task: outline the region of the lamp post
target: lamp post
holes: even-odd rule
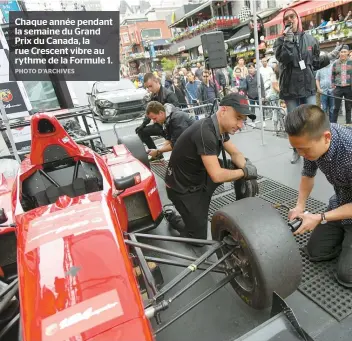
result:
[[[259,45],[258,41],[260,40],[258,38],[257,23],[256,2],[257,1],[253,0],[252,0],[253,10],[254,32],[255,53],[256,59],[256,71],[258,90],[259,107],[261,126],[261,133],[262,145],[264,145],[265,144],[264,139],[264,123],[262,105],[262,96],[265,95],[261,93],[261,79],[259,67]]]

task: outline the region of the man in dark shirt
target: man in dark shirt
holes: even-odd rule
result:
[[[219,95],[218,90],[215,84],[210,79],[210,74],[209,70],[204,70],[202,76],[203,76],[203,80],[200,86],[198,87],[197,98],[200,103],[213,103],[216,98],[219,98]]]
[[[147,73],[144,77],[144,85],[152,94],[151,100],[160,102],[162,104],[168,103],[172,104],[177,107],[179,106],[178,100],[176,94],[170,90],[163,87],[160,83],[159,79],[151,73]],[[149,149],[156,149],[155,143],[151,137],[154,136],[163,136],[163,131],[161,126],[157,123],[149,125],[151,119],[146,116],[143,121],[143,122],[135,131],[138,135],[143,143],[145,143]]]
[[[176,224],[176,212],[166,212],[166,218],[172,227],[178,230],[180,234],[194,238],[207,239],[207,222],[209,206],[213,192],[220,183],[243,179],[248,180],[257,178],[256,168],[249,162],[245,158],[230,140],[229,134],[233,134],[243,126],[243,122],[248,116],[254,120],[255,116],[250,113],[247,99],[237,94],[229,94],[222,99],[219,109],[215,115],[195,122],[179,137],[173,149],[167,170],[165,181],[168,196],[183,219],[178,219]],[[230,169],[223,168],[218,157],[223,147],[230,154],[233,165]]]
[[[289,212],[289,219],[300,217],[303,221],[301,226],[295,234],[301,234],[309,231],[313,231],[305,250],[311,261],[323,261],[339,257],[336,276],[337,280],[343,285],[352,287],[352,129],[340,126],[336,124],[330,124],[328,116],[317,105],[302,105],[288,114],[285,123],[285,128],[291,144],[304,159],[302,175],[296,207]],[[334,187],[335,195],[330,199],[328,210],[317,214],[304,213],[305,205],[314,185],[314,178],[319,168]]]
[[[163,153],[171,151],[180,135],[190,126],[195,122],[194,118],[180,109],[176,108],[171,104],[166,104],[163,106],[160,102],[153,101],[148,104],[146,111],[146,115],[155,123],[161,125],[164,133],[165,141],[161,147],[157,149],[153,149],[149,151],[149,155],[154,158],[160,157]]]

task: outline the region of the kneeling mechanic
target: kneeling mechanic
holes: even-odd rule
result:
[[[167,152],[172,151],[174,145],[181,134],[190,126],[195,122],[194,118],[187,113],[176,107],[171,104],[167,104],[163,105],[159,102],[153,101],[148,104],[146,111],[146,116],[156,124],[158,124],[162,127],[163,135],[162,135],[165,139],[164,144],[160,147],[156,149],[149,150],[149,155],[154,159],[160,158],[163,153]]]
[[[289,220],[298,217],[302,219],[302,224],[295,234],[302,234],[309,231],[313,231],[307,245],[304,249],[310,260],[314,262],[330,260],[338,257],[336,276],[339,283],[348,287],[352,287],[352,129],[344,127],[334,123],[330,124],[328,115],[322,111],[320,107],[313,105],[302,105],[286,115],[285,128],[291,144],[304,159],[302,175],[296,207],[289,214]],[[315,214],[308,213],[304,214],[306,203],[314,185],[314,179],[319,168],[334,188],[335,194],[331,197],[327,211]]]
[[[230,140],[229,134],[233,134],[242,128],[244,122],[248,117],[253,120],[257,117],[249,111],[248,99],[237,94],[229,94],[222,99],[217,113],[208,118],[197,121],[181,135],[174,146],[168,166],[165,180],[168,197],[180,214],[179,217],[173,209],[165,209],[165,216],[171,227],[175,229],[183,236],[200,239],[207,239],[208,211],[212,195],[218,185],[225,182],[232,182],[238,180],[250,180],[257,179],[257,170],[241,153]],[[221,154],[222,146],[231,157],[231,169],[222,168],[224,162],[217,157]]]

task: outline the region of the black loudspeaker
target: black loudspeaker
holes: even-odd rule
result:
[[[206,33],[201,35],[201,39],[203,50],[203,54],[208,63],[210,69],[223,68],[227,66],[227,59],[225,47],[224,36],[222,31],[215,31],[217,32]]]

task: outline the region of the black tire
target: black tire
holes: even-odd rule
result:
[[[134,135],[130,135],[128,136],[120,137],[119,140],[119,144],[121,144],[125,145],[128,150],[130,151],[132,155],[150,169],[150,163],[148,157],[148,155],[143,144],[138,136]]]
[[[293,293],[299,286],[302,274],[302,262],[298,246],[289,228],[278,212],[267,202],[259,198],[245,198],[226,206],[214,213],[211,224],[212,239],[220,241],[229,235],[241,246],[233,253],[244,263],[241,267],[241,274],[230,283],[242,300],[254,309],[264,309],[271,306],[274,291],[284,298]],[[220,259],[227,251],[228,246],[224,246],[217,255]],[[238,268],[233,259],[228,258],[227,263],[233,268]]]

